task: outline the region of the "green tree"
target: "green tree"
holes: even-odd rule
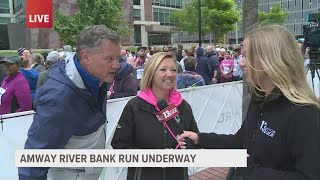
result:
[[[260,23],[271,23],[284,24],[285,20],[286,21],[288,14],[281,9],[281,4],[279,1],[278,3],[274,3],[269,13],[261,12],[259,12],[258,21]]]
[[[77,0],[77,4],[80,10],[73,15],[65,15],[58,11],[55,14],[54,28],[58,33],[62,41],[66,44],[75,45],[76,37],[79,32],[86,26],[102,24],[113,30],[117,32],[121,35],[128,35],[129,31],[127,30],[126,23],[122,15],[121,6],[121,0]]]
[[[214,33],[216,38],[216,39],[222,36],[226,33],[235,29],[235,23],[239,21],[240,12],[236,8],[236,3],[232,0],[201,0],[201,14],[202,22],[201,20],[202,26],[202,35],[206,35],[210,33]],[[190,4],[186,5],[182,10],[175,11],[170,17],[177,25],[172,29],[175,31],[185,31],[191,34],[198,33],[198,25],[197,27],[198,21],[198,0],[193,0]]]

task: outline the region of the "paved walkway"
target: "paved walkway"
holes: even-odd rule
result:
[[[196,173],[188,178],[191,180],[225,180],[228,172],[229,168],[209,168],[204,170],[203,170],[197,173]]]

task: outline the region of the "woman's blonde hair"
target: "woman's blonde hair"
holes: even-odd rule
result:
[[[304,105],[306,104],[313,105],[320,109],[320,105],[319,100],[311,89],[306,78],[302,54],[297,45],[295,39],[287,29],[279,25],[272,25],[256,25],[254,29],[247,33],[245,37],[245,44],[247,48],[246,55],[247,60],[250,67],[248,71],[264,71],[272,81],[290,101],[296,104]],[[264,70],[258,70],[254,68],[254,54],[260,62]],[[250,90],[255,92],[255,89],[261,90],[256,84],[249,83]],[[251,80],[258,73],[251,73]]]
[[[177,68],[176,60],[174,55],[172,53],[164,52],[158,52],[150,57],[146,63],[144,67],[144,72],[141,80],[140,85],[141,90],[145,90],[152,87],[152,81],[154,77],[155,72],[157,68],[163,59],[170,58],[173,60]],[[176,83],[176,78],[174,81],[175,85]]]

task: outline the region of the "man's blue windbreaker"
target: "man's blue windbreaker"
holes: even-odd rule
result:
[[[33,122],[28,132],[28,137],[25,145],[25,149],[101,149],[105,148],[105,135],[106,113],[105,85],[100,85],[100,93],[98,98],[91,93],[85,85],[89,83],[82,80],[87,78],[81,78],[83,74],[77,68],[75,63],[76,59],[73,55],[68,58],[55,64],[49,70],[49,79],[37,91],[35,102],[35,108],[36,114],[34,115]],[[48,168],[19,168],[19,180],[47,179]],[[76,168],[78,170],[83,171],[87,168]],[[98,172],[97,177],[101,174]]]

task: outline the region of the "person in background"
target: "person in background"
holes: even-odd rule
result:
[[[239,65],[240,62],[242,58],[241,51],[241,49],[239,48],[235,48],[233,52],[235,53],[233,54],[234,60],[234,68],[232,74],[232,81],[237,81],[242,80],[243,74],[243,72],[240,66]]]
[[[154,113],[159,112],[159,108],[156,103],[163,98],[168,104],[176,105],[180,113],[176,118],[180,127],[185,130],[198,131],[198,129],[190,106],[182,97],[179,91],[175,90],[176,82],[177,69],[175,57],[172,53],[160,52],[151,57],[145,66],[144,74],[141,83],[141,90],[137,96],[128,101],[122,113],[116,130],[112,140],[111,144],[114,149],[159,149],[176,148],[177,142],[174,135],[167,132],[166,126],[157,119]],[[149,167],[147,168],[143,167],[135,168],[129,167],[127,176],[127,180],[132,180],[136,179],[143,180],[161,180],[165,179],[180,180],[184,180],[188,179],[188,172],[187,168],[179,167],[168,168],[168,167],[159,168]],[[177,127],[171,127],[171,131],[177,135],[178,129]]]
[[[131,50],[126,49],[126,53],[127,59],[132,57],[132,55],[130,51]]]
[[[204,49],[202,47],[198,47],[196,50],[196,54],[197,64],[195,71],[197,73],[202,76],[204,80],[206,85],[212,84],[211,83],[211,79],[209,79],[210,75],[210,73],[208,63],[208,59],[205,55],[204,53]]]
[[[130,55],[131,53],[131,56],[129,57],[134,58],[136,57],[136,52],[135,51],[131,51]]]
[[[132,65],[129,64],[125,62],[121,62],[123,63],[120,63],[120,67],[116,72],[115,77],[113,82],[110,86],[108,91],[107,94],[108,99],[113,99],[118,98],[131,96],[135,96],[137,93],[137,89],[136,80],[133,74],[132,75],[133,69]]]
[[[264,26],[258,25],[245,35],[245,39],[243,43],[243,58],[240,63],[240,65],[244,72],[250,91],[253,96],[251,100],[246,118],[241,127],[235,135],[220,135],[213,133],[195,133],[188,131],[184,132],[178,139],[183,147],[183,139],[188,137],[195,143],[201,147],[209,149],[218,148],[227,149],[232,148],[236,149],[243,148],[247,149],[247,167],[232,169],[229,175],[230,180],[302,180],[320,180],[320,104],[319,100],[311,89],[306,79],[304,66],[302,61],[303,57],[296,44],[295,39],[285,27],[278,25],[268,25]]]
[[[48,55],[48,51],[44,51],[42,52],[41,53],[41,54],[43,58],[43,64],[44,66]]]
[[[155,48],[156,47],[150,46],[148,48],[147,58],[150,58],[155,52]]]
[[[225,52],[225,59],[222,61],[221,62],[219,67],[221,72],[220,81],[222,83],[227,82],[231,82],[232,80],[232,74],[234,67],[234,62],[230,55],[229,51]]]
[[[120,37],[113,31],[102,25],[86,26],[78,35],[76,41],[76,53],[66,57],[65,61],[60,61],[51,66],[49,70],[49,78],[38,91],[35,101],[35,113],[33,118],[33,122],[28,132],[28,136],[25,145],[25,149],[104,149],[106,141],[105,133],[106,123],[106,83],[111,83],[114,79],[115,72],[119,68],[120,44]],[[73,179],[90,180],[98,180],[103,168],[95,167],[53,167],[49,168],[21,167],[18,170],[20,180],[42,179],[59,180],[69,180]]]
[[[169,49],[169,53],[171,53],[175,56],[177,57],[177,48],[173,47]],[[181,65],[179,61],[176,61],[177,65],[177,67],[178,73],[177,71],[178,74],[182,72],[183,72],[182,66]]]
[[[54,64],[59,61],[60,57],[60,54],[56,51],[52,51],[48,54],[46,64],[46,69],[40,73],[38,78],[37,85],[37,89],[38,89],[46,82],[49,77],[48,73],[48,69]]]
[[[43,71],[44,69],[45,71],[45,67],[43,65],[44,57],[41,55],[43,54],[37,53],[33,54],[32,53],[32,58],[31,58],[32,60],[31,65],[31,69],[33,69],[37,71],[39,73]]]
[[[135,77],[137,82],[137,87],[139,91],[140,87],[140,83],[144,70],[144,66],[147,58],[146,53],[146,47],[141,47],[141,46],[137,48],[137,57],[132,58],[127,62],[133,66],[133,73]]]
[[[3,65],[4,64],[0,63],[0,82],[1,84],[6,75],[5,74],[3,69]],[[0,61],[5,57],[0,56]]]
[[[180,63],[182,70],[183,71],[185,71],[185,68],[184,61],[188,56],[189,51],[187,49],[183,49],[182,52],[182,58],[179,63]]]
[[[182,44],[178,44],[178,46],[176,47],[178,47],[176,55],[176,59],[179,63],[183,57],[182,53],[183,49],[183,45]]]
[[[20,48],[18,50],[19,55],[22,56],[23,60],[29,60],[30,64],[32,60],[32,53],[30,49]]]
[[[64,45],[63,47],[63,51],[59,52],[61,59],[64,59],[68,57],[66,56],[72,55],[72,46],[68,45]]]
[[[21,62],[21,58],[18,56],[6,56],[5,58],[1,59],[0,63],[3,64],[4,72],[6,76],[3,81],[0,88],[0,115],[31,110],[32,108],[32,101],[29,84],[22,74],[19,71],[19,66]]]
[[[125,49],[121,49],[120,56],[121,60],[120,58],[119,62],[127,62],[127,51]]]
[[[31,69],[29,57],[28,59],[27,56],[24,56],[24,58],[22,60],[20,68],[20,71],[25,78],[27,80],[30,87],[31,94],[32,100],[33,102],[35,97],[36,91],[37,83],[39,75],[39,74],[35,69]]]
[[[213,46],[208,46],[206,49],[206,53],[208,60],[209,74],[209,78],[213,84],[219,83],[218,82],[221,72],[220,71],[219,64],[219,60],[217,56]]]
[[[177,75],[177,85],[178,89],[182,89],[184,88],[191,87],[204,86],[205,84],[203,77],[195,72],[194,71],[196,67],[196,59],[193,57],[189,57],[184,60],[185,67],[185,71]]]

